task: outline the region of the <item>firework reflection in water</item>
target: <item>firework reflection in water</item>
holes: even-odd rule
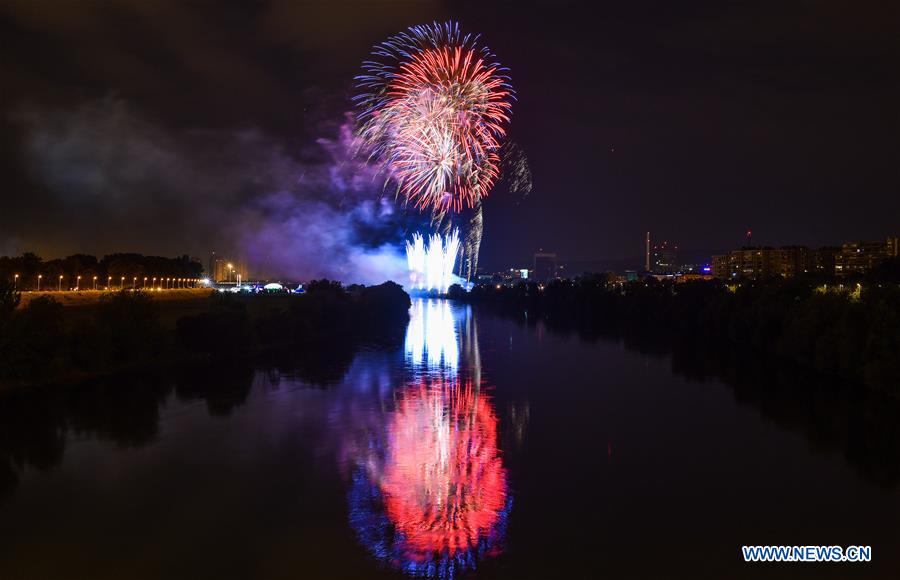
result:
[[[498,449],[498,420],[492,400],[481,388],[477,354],[469,353],[469,345],[477,349],[477,338],[461,350],[458,314],[447,301],[414,301],[404,350],[413,379],[393,394],[394,406],[383,415],[383,430],[373,434],[353,473],[350,494],[350,522],[362,544],[381,561],[412,576],[452,578],[466,570],[475,569],[481,560],[500,553],[512,500],[508,491],[508,476]],[[467,366],[463,369],[461,354],[465,355]]]

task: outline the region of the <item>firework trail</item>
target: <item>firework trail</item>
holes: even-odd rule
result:
[[[414,26],[374,48],[372,60],[363,63],[364,74],[357,77],[360,135],[374,157],[385,164],[406,200],[419,209],[430,209],[438,214],[476,207],[500,177],[501,149],[514,95],[504,68],[494,61],[495,57],[486,47],[479,45],[479,36],[463,35],[455,23]]]
[[[531,193],[533,187],[533,183],[531,170],[524,152],[514,141],[508,141],[503,149],[502,156],[502,171],[510,193],[525,196]]]

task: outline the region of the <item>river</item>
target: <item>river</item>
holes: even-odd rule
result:
[[[21,390],[0,396],[0,579],[340,578],[858,578],[895,577],[900,567],[900,415],[896,403],[784,379],[759,380],[759,370],[733,368],[725,375],[684,367],[683,356],[644,352],[613,339],[587,340],[534,323],[498,317],[443,301],[414,301],[404,342],[396,348],[365,350],[313,368],[249,367],[228,363],[100,380],[70,388]],[[740,546],[755,545],[872,545],[872,562],[849,564],[744,564]]]

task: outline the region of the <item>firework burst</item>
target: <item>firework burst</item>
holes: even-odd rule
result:
[[[364,74],[357,77],[360,135],[374,157],[385,163],[401,194],[417,208],[440,213],[474,207],[488,194],[500,175],[501,148],[514,94],[505,71],[486,47],[479,44],[479,36],[463,35],[455,23],[415,26],[375,47],[372,60],[363,63]]]

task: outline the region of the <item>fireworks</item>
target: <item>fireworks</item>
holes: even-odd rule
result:
[[[450,579],[477,568],[479,561],[501,553],[512,502],[507,473],[498,445],[498,420],[492,400],[469,380],[461,381],[454,378],[431,382],[415,381],[396,393],[396,408],[388,413],[383,438],[372,442],[369,448],[378,450],[364,465],[355,470],[349,496],[351,525],[359,538],[375,556],[411,576]]]
[[[417,208],[441,213],[473,207],[490,192],[500,173],[500,151],[514,95],[504,70],[486,47],[479,45],[479,36],[463,35],[455,23],[415,26],[375,47],[372,60],[363,64],[364,74],[356,78],[362,94],[356,97],[359,107],[360,135],[375,157],[385,164],[405,198]]]
[[[475,548],[492,534],[506,507],[506,474],[497,446],[497,420],[490,401],[469,383],[415,384],[399,394],[397,406],[388,429],[389,454],[386,459],[381,485],[387,515],[405,541],[408,560],[422,561],[441,553],[451,558]]]
[[[423,236],[417,233],[413,235],[413,241],[406,244],[407,260],[413,289],[428,291],[435,290],[442,293],[446,293],[454,278],[453,272],[459,252],[460,244],[458,230],[454,230],[447,235],[434,234],[430,236],[427,247]]]

